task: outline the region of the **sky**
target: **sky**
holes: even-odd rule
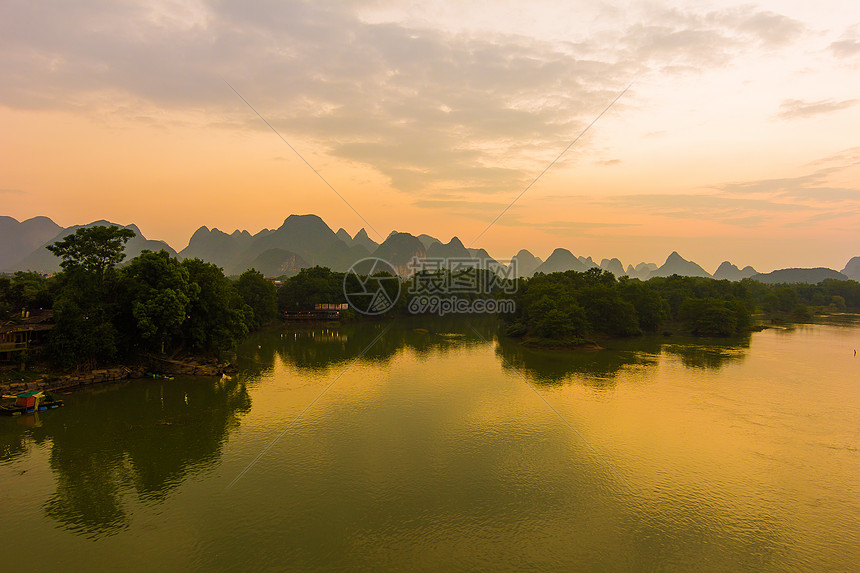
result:
[[[504,260],[523,248],[544,259],[558,246],[595,259],[618,257],[623,263],[662,262],[674,250],[712,272],[724,260],[766,272],[775,268],[825,266],[841,270],[860,250],[860,9],[854,1],[654,2],[547,1],[399,2],[372,0],[351,2],[43,1],[3,0],[0,9],[0,213],[21,220],[44,214],[64,227],[102,219],[139,226],[147,238],[163,239],[180,251],[200,225],[223,230],[277,228],[289,214],[313,213],[353,234],[363,227],[378,243],[393,230],[460,240]]]

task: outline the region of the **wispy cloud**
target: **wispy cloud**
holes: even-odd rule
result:
[[[634,227],[639,226],[633,223],[595,222],[573,221],[552,221],[550,222],[534,222],[521,224],[521,226],[526,226],[531,228],[538,229],[550,234],[564,236],[580,236],[590,234],[595,231],[600,229]]]
[[[372,166],[389,179],[393,187],[419,196],[446,188],[488,193],[517,191],[633,78],[650,70],[699,70],[726,65],[755,46],[780,47],[802,35],[803,25],[785,16],[748,6],[699,14],[691,9],[641,7],[636,20],[570,43],[555,43],[514,33],[458,33],[411,24],[362,21],[359,7],[330,2],[265,2],[175,4],[28,2],[9,0],[0,23],[0,102],[16,108],[72,108],[105,118],[104,108],[138,119],[147,108],[158,118],[160,109],[203,111],[214,125],[260,129],[221,81],[227,78],[286,137],[311,138],[335,157]]]
[[[860,187],[834,185],[833,182],[858,164],[856,149],[848,149],[820,161],[830,165],[793,177],[731,182],[715,185],[706,191],[694,193],[656,194],[633,194],[616,196],[579,198],[597,206],[608,206],[623,212],[647,216],[665,217],[695,221],[710,221],[741,228],[755,228],[769,225],[773,226],[798,227],[813,225],[833,220],[860,220]]]
[[[794,99],[786,99],[781,104],[776,118],[790,120],[804,118],[837,112],[853,106],[859,101],[855,99],[839,101],[829,100],[810,102]]]
[[[18,189],[4,188],[0,188],[0,194],[25,194],[25,191]]]
[[[860,25],[853,25],[844,32],[841,39],[830,44],[829,48],[833,55],[839,58],[846,59],[854,58],[860,54]]]

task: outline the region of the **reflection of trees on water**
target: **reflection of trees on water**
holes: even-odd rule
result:
[[[615,383],[615,379],[622,370],[633,368],[650,368],[657,365],[662,352],[678,358],[687,368],[718,369],[745,358],[750,344],[750,337],[730,339],[672,338],[645,337],[614,340],[608,344],[611,348],[598,351],[572,350],[545,350],[525,347],[517,341],[503,336],[497,346],[497,354],[504,359],[506,368],[512,367],[539,384],[561,384],[575,377],[577,382],[596,387],[612,387]]]
[[[401,349],[408,348],[420,356],[444,353],[467,346],[481,346],[497,338],[498,322],[484,317],[435,317],[421,316],[391,320],[365,321],[343,324],[290,325],[252,335],[240,350],[240,368],[250,379],[272,369],[276,360],[312,371],[319,371],[344,365],[360,356],[364,363],[389,362]],[[514,368],[538,383],[547,384],[562,383],[575,376],[581,382],[598,387],[612,385],[619,372],[629,368],[650,368],[656,364],[662,352],[678,357],[686,367],[715,369],[744,358],[751,338],[720,339],[643,337],[613,340],[606,344],[612,348],[593,352],[578,350],[551,350],[525,347],[516,340],[501,336],[495,350],[503,360],[503,368]]]
[[[692,339],[679,342],[668,343],[663,346],[663,350],[668,354],[679,358],[684,365],[689,368],[706,369],[719,369],[731,363],[742,361],[749,350],[751,337],[748,335],[744,337],[725,339],[707,339],[707,343],[699,339]]]
[[[596,387],[614,387],[617,374],[624,369],[637,366],[648,367],[656,365],[660,349],[660,342],[653,338],[637,339],[638,344],[628,349],[592,351],[578,350],[554,350],[529,348],[522,345],[517,340],[502,336],[498,340],[496,352],[503,360],[504,369],[512,368],[536,383],[550,385],[566,383],[575,377],[577,382]]]
[[[269,330],[250,337],[240,350],[240,369],[252,378],[272,368],[276,358],[302,369],[325,370],[353,360],[360,356],[363,362],[388,362],[403,348],[410,349],[420,356],[428,356],[433,353],[445,353],[465,345],[483,345],[495,335],[498,323],[495,319],[483,317],[424,317],[402,318],[391,320],[378,320],[341,324],[287,325],[276,330]]]
[[[42,417],[42,426],[22,432],[22,437],[38,443],[46,441],[52,444],[49,461],[57,482],[57,490],[44,505],[45,513],[73,531],[95,537],[112,534],[128,526],[129,520],[122,498],[132,491],[143,501],[161,501],[191,474],[211,466],[219,459],[222,446],[231,430],[238,426],[240,414],[250,411],[250,398],[243,384],[235,380],[196,379],[157,381],[131,381],[119,388],[115,386],[67,397],[67,406]]]

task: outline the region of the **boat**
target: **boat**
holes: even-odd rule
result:
[[[10,398],[15,400],[15,403],[0,404],[0,415],[15,416],[53,409],[63,406],[64,402],[51,393],[46,393],[41,390],[34,390],[12,395],[4,395],[3,398]]]
[[[160,379],[173,380],[175,376],[166,375],[158,373],[147,372],[144,376],[155,379]]]

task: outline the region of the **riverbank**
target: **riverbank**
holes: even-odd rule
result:
[[[180,360],[152,355],[143,355],[135,365],[120,365],[81,372],[67,373],[56,372],[48,369],[37,369],[22,371],[11,371],[0,373],[0,394],[7,395],[33,390],[44,390],[69,392],[88,387],[92,385],[129,379],[138,379],[146,377],[147,373],[156,373],[169,376],[198,376],[209,377],[236,373],[237,367],[231,363],[195,358]]]

